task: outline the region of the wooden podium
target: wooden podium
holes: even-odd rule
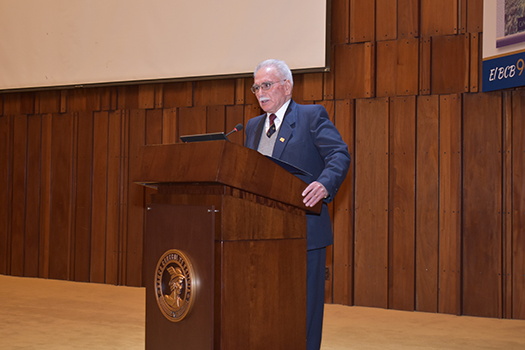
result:
[[[225,350],[248,349],[306,349],[306,216],[301,194],[307,184],[257,152],[227,141],[211,141],[196,143],[143,146],[142,167],[137,183],[157,188],[157,193],[153,194],[147,210],[144,260],[146,292],[146,350],[167,349],[218,349]],[[319,213],[319,206],[309,210]]]

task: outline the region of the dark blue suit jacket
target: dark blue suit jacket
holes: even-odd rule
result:
[[[320,105],[299,105],[292,100],[287,110],[279,131],[272,156],[283,160],[309,172],[313,176],[298,176],[308,184],[314,181],[318,181],[324,185],[329,195],[324,201],[320,215],[312,214],[307,214],[307,246],[308,250],[330,246],[333,242],[332,229],[327,203],[333,200],[347,173],[350,163],[350,157],[347,146],[342,139],[340,134],[331,121],[324,107]],[[246,136],[245,146],[252,149],[257,150],[267,114],[263,114],[248,121],[245,132]]]

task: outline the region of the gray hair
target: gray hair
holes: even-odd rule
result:
[[[258,64],[254,72],[254,77],[261,68],[269,67],[273,67],[274,68],[278,71],[281,78],[284,79],[289,80],[293,88],[293,80],[292,73],[290,69],[286,63],[284,61],[275,59],[268,59]]]

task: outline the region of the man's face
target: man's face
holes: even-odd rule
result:
[[[254,84],[259,86],[263,83],[268,82],[273,83],[268,91],[264,91],[261,87],[256,95],[260,105],[263,110],[268,113],[276,113],[280,108],[291,96],[292,91],[291,88],[291,82],[287,80],[283,81],[274,67],[262,67],[256,74],[254,80]]]

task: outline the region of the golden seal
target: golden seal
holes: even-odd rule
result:
[[[194,303],[195,287],[195,283],[193,267],[190,260],[184,253],[178,250],[173,249],[164,253],[158,262],[155,275],[155,294],[157,303],[162,314],[169,320],[173,322],[178,322],[184,319],[190,311]]]

